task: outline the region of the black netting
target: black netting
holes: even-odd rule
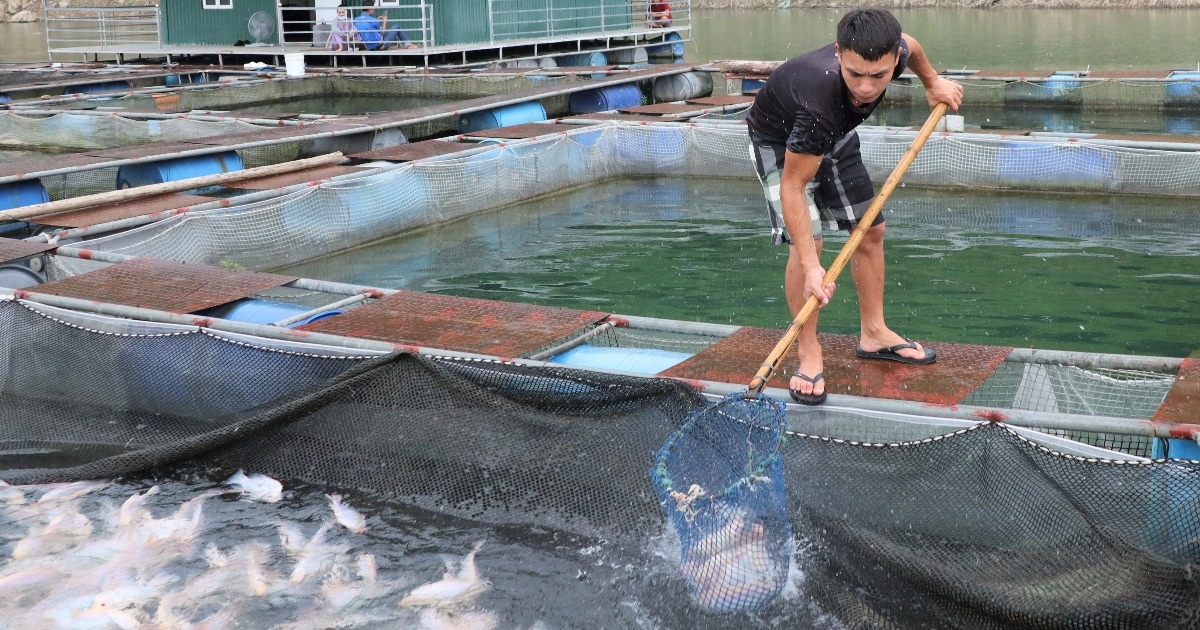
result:
[[[787,483],[793,501],[793,529],[809,540],[805,561],[809,593],[852,628],[1193,628],[1200,622],[1200,592],[1194,571],[1200,555],[1200,472],[1193,464],[1096,461],[1053,453],[997,424],[982,424],[951,437],[899,446],[865,445],[819,438],[794,437],[786,443]]]
[[[193,331],[159,334],[99,332],[0,301],[0,478],[12,484],[115,477],[157,467],[184,465],[253,470],[273,477],[373,495],[383,500],[483,523],[604,538],[643,553],[667,529],[660,497],[646,474],[658,451],[705,402],[693,389],[674,381],[401,354],[370,358],[283,351]],[[710,546],[719,560],[686,555],[705,535],[682,533],[684,575],[672,577],[677,600],[661,602],[664,627],[790,627],[811,618],[810,601],[850,628],[1196,628],[1200,596],[1193,570],[1200,555],[1200,463],[1091,460],[1055,453],[995,423],[920,442],[872,445],[794,434],[776,448],[774,430],[740,416],[731,431],[707,433],[690,454],[681,441],[672,449],[688,479],[672,489],[687,497],[705,461],[753,462],[747,470],[719,470],[711,483],[721,497],[739,499],[732,507],[711,501],[706,532],[733,534]],[[722,606],[700,594],[697,569],[721,578],[760,570],[762,556],[729,551],[746,548],[767,550],[772,578],[792,559],[806,596],[756,600],[766,589],[734,591],[747,606]],[[785,486],[788,518],[767,519]],[[759,612],[720,615],[708,611],[766,604]],[[701,605],[679,612],[689,589]],[[767,533],[790,525],[794,542]]]

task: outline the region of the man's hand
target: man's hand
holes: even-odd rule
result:
[[[835,290],[835,283],[824,284],[824,280],[825,270],[818,265],[810,268],[805,271],[804,278],[804,300],[807,301],[810,296],[816,296],[819,301],[821,308],[828,304]]]
[[[932,109],[937,103],[944,102],[948,104],[951,110],[957,112],[962,101],[964,89],[961,84],[939,76],[933,80],[931,84],[926,87],[926,94],[928,102]]]

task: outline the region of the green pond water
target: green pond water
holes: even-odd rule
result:
[[[1081,351],[1185,357],[1200,346],[1200,242],[1196,201],[1183,199],[1019,194],[1007,191],[947,191],[901,187],[884,210],[888,223],[886,312],[892,328],[917,339]],[[615,180],[425,229],[278,272],[358,284],[682,320],[783,328],[791,320],[781,289],[786,250],[770,246],[759,185],[750,179],[659,178]],[[858,332],[856,296],[847,270],[831,305],[822,311],[820,330],[850,334]],[[846,240],[845,232],[828,237],[823,258],[829,265]]]

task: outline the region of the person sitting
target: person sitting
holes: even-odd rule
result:
[[[669,27],[672,22],[670,6],[668,2],[651,2],[648,7],[646,23],[651,28],[658,28]]]
[[[337,7],[337,17],[332,26],[327,47],[332,50],[339,51],[348,50],[356,50],[361,43],[354,21],[348,18],[346,7]]]
[[[410,42],[403,32],[397,27],[388,28],[386,14],[381,19],[374,16],[374,8],[369,3],[353,21],[365,50],[387,50],[394,47],[409,48],[417,48],[416,44]]]

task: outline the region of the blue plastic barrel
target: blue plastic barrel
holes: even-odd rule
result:
[[[119,90],[126,90],[131,88],[129,81],[119,80],[117,81],[111,81],[81,85],[69,86],[64,90],[64,94],[86,94]]]
[[[1191,107],[1200,104],[1200,71],[1173,71],[1167,76],[1167,81],[1164,85],[1164,107]]]
[[[677,58],[685,56],[685,50],[682,38],[677,32],[671,32],[662,38],[663,44],[652,45],[647,47],[647,54],[649,58]]]
[[[636,84],[628,83],[627,84],[613,85],[572,93],[569,99],[568,108],[572,114],[582,114],[615,110],[642,105],[643,100],[642,93]]]
[[[0,210],[6,210],[50,201],[48,194],[41,182],[36,180],[25,180],[0,184]]]
[[[529,101],[493,109],[461,115],[458,121],[458,133],[464,133],[486,130],[521,124],[547,120],[547,114],[541,103],[537,101]]]
[[[240,300],[228,305],[211,309],[206,314],[224,319],[240,322],[267,325],[312,310],[311,307],[286,303],[248,298]],[[297,327],[343,313],[341,309],[333,309],[315,314],[288,326],[290,328]]]
[[[756,90],[761,89],[765,83],[765,80],[753,79],[745,79],[741,79],[740,90],[743,94],[749,92]]]
[[[606,369],[643,374],[657,374],[691,357],[692,354],[654,349],[611,347],[602,347],[587,345],[581,345],[550,358],[551,363],[582,367]]]
[[[119,167],[117,175],[117,187],[122,189],[161,183],[242,170],[244,164],[235,150],[225,152],[163,160],[151,162],[126,165]]]
[[[557,62],[560,67],[604,66],[607,65],[607,59],[604,53],[600,51],[594,51],[589,53],[581,53],[561,56],[557,58]]]
[[[11,97],[8,94],[4,93],[0,93],[0,103],[9,102],[11,101]]]
[[[1115,154],[1099,147],[1077,144],[1054,144],[1034,142],[1011,142],[1002,144],[997,153],[996,171],[1000,183],[1019,187],[1056,188],[1064,187],[1106,191],[1120,184],[1116,176],[1118,164]]]
[[[176,74],[168,75],[165,79],[165,86],[173,86],[190,84],[203,83],[208,82],[204,73],[187,73],[185,74]]]
[[[1054,72],[1045,81],[1037,82],[1011,82],[1006,84],[1004,88],[1004,104],[1028,104],[1073,106],[1082,105],[1083,99],[1082,83],[1074,73],[1068,72]]]

